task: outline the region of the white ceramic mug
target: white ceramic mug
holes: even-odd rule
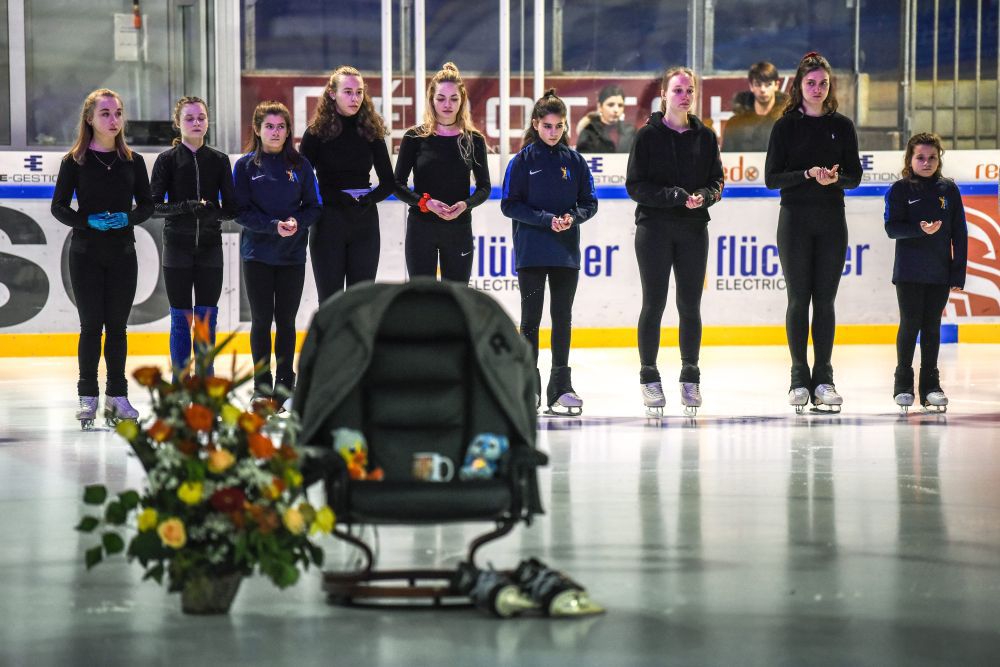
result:
[[[413,454],[412,474],[415,479],[431,482],[449,482],[454,476],[454,464],[448,457],[432,452],[418,452]]]

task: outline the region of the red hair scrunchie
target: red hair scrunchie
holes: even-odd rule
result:
[[[430,210],[427,205],[427,202],[432,198],[428,193],[424,193],[418,203],[418,207],[420,211],[425,213],[430,212]]]

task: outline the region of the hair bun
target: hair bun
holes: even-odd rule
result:
[[[457,67],[454,63],[449,61],[445,63],[441,66],[442,71],[449,71],[453,72],[457,74],[459,71]]]
[[[547,89],[543,95],[543,97],[556,97],[556,89],[554,88],[549,88],[551,89]]]

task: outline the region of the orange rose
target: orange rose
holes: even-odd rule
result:
[[[187,423],[193,430],[201,432],[206,432],[211,430],[214,423],[214,414],[212,410],[200,404],[193,403],[185,409],[185,418]]]
[[[275,500],[279,498],[282,492],[285,490],[286,486],[285,482],[281,478],[274,477],[269,485],[262,490],[262,494],[267,498],[271,500]]]
[[[275,454],[275,447],[270,439],[258,433],[250,433],[248,436],[248,444],[251,454],[257,458],[268,460]]]
[[[226,395],[231,386],[231,382],[227,379],[213,376],[205,378],[204,381],[206,391],[210,397],[217,399]]]
[[[278,527],[280,520],[277,514],[274,510],[253,504],[246,506],[251,519],[258,524],[261,534],[268,534]]]
[[[294,448],[290,446],[281,446],[277,452],[278,456],[284,460],[289,461],[293,461],[298,458],[298,454]]]
[[[186,543],[186,533],[184,525],[179,518],[169,518],[160,524],[156,530],[164,546],[170,547],[176,549],[182,548]]]
[[[157,442],[163,442],[169,438],[172,434],[173,430],[171,426],[161,420],[157,419],[147,430],[147,434],[149,437]]]
[[[207,461],[207,469],[213,473],[218,474],[225,471],[235,463],[235,456],[225,448],[217,448],[209,453]]]
[[[238,421],[239,426],[246,432],[249,434],[257,433],[266,421],[258,414],[251,412],[243,412]]]
[[[161,373],[159,367],[149,366],[144,366],[137,369],[133,372],[133,376],[140,385],[147,387],[152,387],[159,383],[162,379]]]

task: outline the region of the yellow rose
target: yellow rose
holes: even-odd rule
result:
[[[118,422],[116,428],[116,432],[121,436],[130,442],[136,438],[139,432],[139,427],[135,420],[123,420]]]
[[[303,478],[300,472],[291,468],[285,470],[284,476],[285,480],[290,488],[294,488],[298,487],[302,484]]]
[[[296,508],[288,508],[283,514],[282,519],[285,526],[291,533],[297,535],[303,533],[306,527],[302,514]]]
[[[317,511],[315,520],[310,527],[310,534],[318,532],[328,533],[333,531],[335,523],[335,515],[330,507],[326,506]]]
[[[178,498],[187,505],[196,505],[201,501],[203,493],[203,484],[200,482],[189,482],[182,483],[178,489],[177,494]]]
[[[145,532],[157,527],[158,515],[155,509],[151,508],[145,508],[138,517],[138,528],[140,532]]]
[[[184,525],[180,519],[176,518],[170,518],[159,525],[157,532],[163,544],[168,547],[179,549],[183,547],[186,543],[186,533]]]
[[[223,423],[228,426],[232,426],[236,425],[242,412],[239,408],[227,403],[227,404],[222,407],[220,412]]]
[[[217,474],[224,472],[235,463],[235,457],[230,451],[221,447],[210,452],[207,461],[207,467],[210,472]]]

